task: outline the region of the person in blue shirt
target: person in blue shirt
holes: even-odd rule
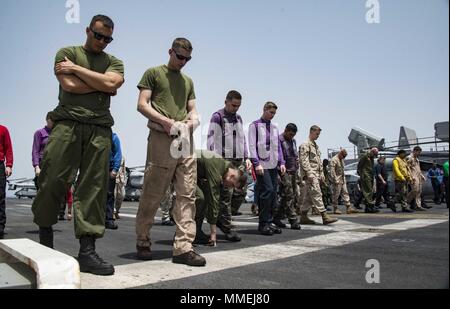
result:
[[[112,133],[112,143],[110,155],[110,166],[109,170],[110,174],[108,189],[106,211],[105,228],[114,230],[118,229],[118,225],[114,221],[114,215],[113,217],[114,209],[114,194],[116,182],[116,177],[121,165],[122,157],[121,145],[120,140],[116,133]]]
[[[442,173],[440,171],[436,163],[433,163],[433,167],[432,168],[428,170],[427,175],[428,179],[430,179],[433,189],[434,193],[434,200],[435,204],[440,205],[441,187],[439,179]]]
[[[439,193],[439,204],[445,203],[445,191],[444,174],[444,170],[439,167],[437,168],[438,172],[438,176],[437,177],[440,188]]]

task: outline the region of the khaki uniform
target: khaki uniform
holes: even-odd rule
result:
[[[136,219],[137,247],[150,247],[151,243],[150,236],[150,230],[154,223],[154,218],[159,207],[164,198],[171,183],[173,184],[177,197],[175,206],[171,212],[177,227],[173,248],[173,255],[178,256],[192,251],[192,244],[196,235],[195,212],[195,198],[197,175],[197,165],[194,153],[194,146],[192,134],[186,130],[176,130],[177,126],[172,127],[173,132],[179,137],[170,136],[157,124],[149,121],[148,126],[151,130],[148,140],[147,159],[143,190]],[[145,89],[151,91],[151,105],[158,113],[177,122],[182,122],[188,119],[187,103],[196,99],[192,79],[179,71],[171,70],[168,66],[164,65],[146,70],[137,87],[141,90]]]
[[[415,200],[417,207],[421,207],[421,197],[424,178],[421,171],[420,167],[420,163],[418,159],[413,157],[413,154],[407,157],[406,161],[408,165],[410,173],[412,179],[411,188],[412,189],[409,193],[407,197],[408,204],[409,203],[414,200]]]
[[[300,177],[306,181],[301,194],[303,199],[301,209],[302,212],[308,212],[311,207],[313,207],[321,213],[326,211],[323,204],[322,194],[319,180],[324,179],[324,175],[322,166],[321,155],[318,145],[313,141],[308,141],[300,146],[300,153],[299,157],[300,163]],[[312,184],[306,179],[311,176],[313,179]]]
[[[346,183],[344,168],[345,166],[344,161],[339,158],[339,155],[335,155],[332,159],[330,163],[330,179],[333,186],[333,195],[332,202],[334,207],[338,207],[338,200],[341,195],[345,206],[350,208],[350,199]]]
[[[150,133],[148,141],[147,160],[143,190],[136,219],[136,223],[137,245],[141,247],[149,247],[151,243],[150,236],[150,230],[154,223],[154,218],[159,207],[165,196],[172,181],[177,195],[176,204],[172,213],[177,226],[174,242],[173,254],[176,256],[192,251],[192,242],[194,241],[196,233],[195,214],[195,199],[197,172],[196,161],[191,150],[191,155],[186,158],[182,157],[178,159],[172,157],[170,150],[171,145],[175,139],[164,133],[153,130]],[[193,141],[191,135],[191,148]]]

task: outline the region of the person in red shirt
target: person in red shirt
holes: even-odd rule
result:
[[[6,207],[5,203],[6,193],[6,178],[10,177],[12,173],[13,161],[13,155],[12,144],[9,132],[7,128],[1,125],[0,126],[0,239],[4,239],[4,233],[6,222]]]

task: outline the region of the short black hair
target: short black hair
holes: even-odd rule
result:
[[[379,162],[386,159],[386,157],[385,156],[381,156],[376,160]]]
[[[48,112],[46,116],[46,120],[50,120],[53,121],[53,112]]]
[[[226,97],[226,101],[232,101],[234,99],[238,100],[242,100],[242,96],[239,92],[235,90],[230,90],[232,91],[229,91]]]
[[[95,24],[98,21],[102,22],[105,27],[112,29],[114,29],[114,23],[112,20],[112,19],[105,15],[95,15],[92,19],[90,24],[90,28],[92,28]]]
[[[399,156],[403,154],[404,154],[408,153],[404,150],[399,150],[397,154]]]
[[[422,149],[420,146],[415,146],[417,147],[414,147],[413,151],[420,151],[421,153]]]
[[[292,123],[289,123],[286,127],[286,131],[291,131],[289,132],[297,133],[298,131],[298,129],[296,125]]]

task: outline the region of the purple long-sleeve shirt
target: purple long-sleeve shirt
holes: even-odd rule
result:
[[[221,109],[213,114],[210,121],[207,144],[208,150],[215,152],[223,157],[227,159],[248,159],[248,154],[247,145],[242,121],[241,117],[237,114],[226,113],[225,109]]]
[[[51,132],[51,129],[46,126],[46,127],[36,131],[34,135],[33,145],[32,150],[32,161],[33,167],[39,166],[41,161],[42,160],[45,147],[47,145],[49,136]]]
[[[274,169],[285,164],[281,143],[279,139],[279,131],[277,127],[269,121],[268,121],[261,118],[253,122],[249,127],[249,145],[250,159],[254,167],[261,165],[265,169]]]
[[[289,172],[293,172],[297,171],[299,167],[298,160],[298,152],[295,139],[293,139],[289,141],[285,139],[284,134],[282,134],[279,136],[281,147],[282,145],[283,154],[285,162],[286,170]]]

